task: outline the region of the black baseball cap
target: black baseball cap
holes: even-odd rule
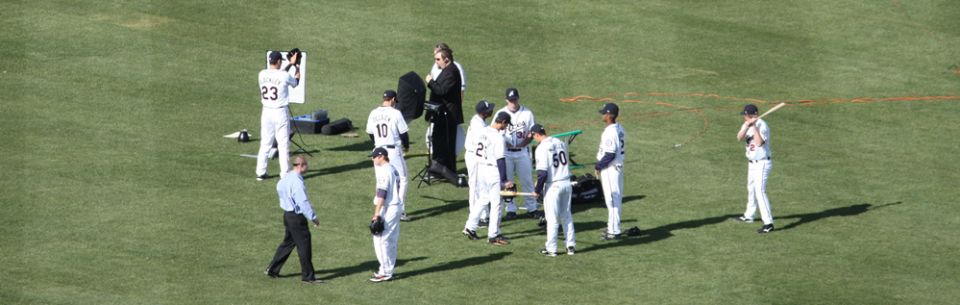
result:
[[[509,114],[505,112],[499,112],[493,121],[506,124],[510,124],[511,122],[511,118]]]
[[[510,101],[515,101],[519,99],[519,93],[517,89],[512,87],[507,89],[506,90],[505,95],[505,99],[506,99]]]
[[[742,112],[740,113],[743,115],[754,115],[758,113],[758,107],[752,104],[748,104],[746,105],[745,105]]]
[[[603,107],[599,112],[601,114],[610,114],[615,115],[615,116],[619,114],[619,108],[616,104],[612,103],[606,103]]]
[[[385,90],[383,94],[383,99],[387,99],[394,98],[397,96],[397,92],[393,90]]]
[[[387,155],[387,151],[385,148],[381,147],[377,147],[368,155],[369,157],[374,158],[380,156],[385,156]]]
[[[272,63],[282,59],[282,56],[280,52],[276,51],[272,51],[269,55],[269,62],[271,62]]]
[[[546,132],[544,128],[541,124],[535,124],[531,127],[530,132],[536,133],[542,135],[546,135]]]
[[[485,100],[480,100],[475,107],[476,113],[480,114],[481,113],[490,113],[494,110],[495,106],[495,104],[491,103],[488,101],[484,99]]]

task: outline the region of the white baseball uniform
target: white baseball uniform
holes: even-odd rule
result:
[[[597,155],[597,161],[601,160],[606,153],[611,153],[615,154],[614,160],[606,167],[600,170],[600,178],[608,213],[607,233],[616,235],[621,233],[620,226],[620,222],[623,185],[624,187],[623,166],[625,151],[625,133],[622,127],[619,123],[613,123],[608,125],[603,131]]]
[[[538,172],[543,171],[547,173],[543,188],[543,201],[545,216],[547,224],[547,237],[545,245],[546,250],[555,253],[557,249],[557,234],[558,226],[562,224],[565,235],[565,247],[575,247],[575,235],[571,209],[572,187],[570,181],[570,172],[568,167],[569,157],[566,143],[556,138],[546,137],[537,147],[535,154],[537,163],[536,168]]]
[[[457,133],[455,149],[455,155],[459,155],[465,144],[465,133],[461,123],[457,127]],[[453,61],[454,64],[460,72],[461,82],[461,93],[463,94],[466,90],[467,84],[467,80],[464,69],[462,67],[457,61]],[[426,138],[427,147],[432,149],[431,142],[431,138],[433,130],[433,125],[432,123],[427,127]],[[430,72],[432,79],[436,79],[442,70],[436,63],[434,63]]]
[[[506,149],[507,178],[513,180],[515,174],[519,179],[520,190],[524,192],[533,192],[532,163],[528,147],[520,148]],[[511,112],[506,106],[493,115],[494,119],[500,111],[509,114],[511,118],[511,123],[506,127],[502,133],[506,143],[510,146],[516,146],[522,143],[529,133],[530,128],[535,124],[533,112],[527,108],[521,105],[519,109],[515,112]],[[536,211],[538,205],[536,199],[531,196],[524,196],[524,203],[528,212],[532,212]],[[506,200],[507,205],[506,212],[517,212],[517,207],[513,199]]]
[[[367,133],[373,135],[374,143],[374,147],[384,147],[388,152],[388,156],[390,163],[398,172],[400,176],[399,189],[399,197],[401,201],[405,202],[405,197],[407,190],[407,168],[405,160],[403,156],[403,150],[400,135],[409,131],[408,127],[400,111],[392,107],[381,106],[373,110],[368,117],[366,128]]]
[[[488,126],[482,129],[480,133],[475,136],[477,145],[475,151],[477,166],[477,178],[478,200],[473,207],[490,204],[488,231],[488,238],[494,238],[500,234],[499,227],[501,210],[500,205],[500,195],[501,187],[500,174],[497,165],[497,160],[505,157],[505,148],[504,139],[498,130]],[[473,231],[477,230],[482,208],[472,208],[465,227]]]
[[[770,203],[765,191],[767,179],[770,173],[772,166],[770,143],[770,131],[764,120],[757,120],[755,124],[760,133],[763,143],[760,147],[756,147],[752,142],[754,136],[759,136],[754,134],[754,128],[748,128],[745,137],[745,154],[748,160],[748,179],[747,183],[748,197],[744,217],[752,219],[759,205],[762,220],[765,225],[773,223],[773,218]]]
[[[480,115],[476,114],[472,118],[465,137],[464,146],[465,153],[464,158],[468,176],[468,200],[470,209],[472,210],[477,200],[478,193],[477,188],[477,179],[478,165],[476,161],[477,157],[476,151],[477,145],[477,136],[483,129],[487,127],[486,123]],[[481,219],[486,218],[488,210],[488,205],[478,207],[484,210],[480,214]]]
[[[256,175],[261,176],[266,175],[268,166],[268,153],[275,140],[278,149],[281,178],[289,170],[289,118],[287,106],[289,102],[288,97],[288,86],[296,87],[299,81],[285,71],[270,68],[262,70],[259,74],[259,81],[262,107],[260,148],[257,156]]]
[[[384,276],[392,276],[397,258],[397,246],[400,230],[400,216],[404,209],[404,205],[399,195],[399,185],[400,179],[399,174],[391,164],[387,163],[379,166],[374,166],[376,177],[376,189],[385,191],[384,203],[380,211],[380,215],[384,221],[384,231],[379,235],[372,236],[375,253],[380,266],[376,274]],[[376,197],[374,197],[374,206],[376,203]]]

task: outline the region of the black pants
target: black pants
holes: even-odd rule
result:
[[[435,163],[442,165],[451,171],[456,173],[456,152],[455,148],[456,144],[457,126],[453,121],[450,114],[445,111],[441,111],[434,119],[434,124],[432,137],[431,141],[433,146],[432,156]]]
[[[285,235],[283,240],[277,248],[275,255],[268,267],[267,271],[271,274],[278,274],[283,265],[291,253],[294,247],[296,247],[300,262],[301,268],[301,278],[305,281],[311,281],[315,280],[315,276],[312,261],[312,255],[311,236],[306,218],[302,215],[291,212],[286,212],[282,215],[285,228]]]

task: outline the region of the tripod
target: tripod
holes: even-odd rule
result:
[[[432,153],[432,149],[433,143],[431,141],[427,148],[427,162],[425,166],[418,173],[418,174],[411,178],[411,180],[419,178],[418,187],[419,189],[424,182],[429,186],[433,183],[442,179],[430,174],[430,169],[433,164]],[[432,130],[434,125],[435,124],[431,123],[428,129],[428,138],[432,137]]]
[[[300,141],[301,142],[305,143],[302,138],[302,133],[299,129],[297,125],[292,120],[293,116],[289,106],[287,106],[289,119],[291,117],[289,124],[292,124],[294,133],[289,136],[289,142],[296,146],[298,150],[292,151],[293,154],[302,152],[306,154],[311,157],[314,156],[308,151],[299,143],[294,139],[294,134],[298,136]]]

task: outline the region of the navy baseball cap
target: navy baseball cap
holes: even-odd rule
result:
[[[505,112],[499,112],[494,120],[494,122],[504,123],[505,124],[509,124],[511,123],[511,119],[510,115]]]
[[[383,94],[383,98],[384,100],[392,98],[394,98],[397,96],[397,92],[393,90],[385,90]]]
[[[601,114],[607,114],[618,115],[619,113],[619,108],[616,104],[612,103],[608,103],[603,106],[603,108],[598,112]]]
[[[368,155],[369,157],[374,158],[380,156],[385,156],[387,155],[387,151],[385,148],[381,147],[377,147]]]
[[[546,132],[544,128],[541,124],[536,124],[531,127],[530,132],[536,133],[542,135],[546,135]]]
[[[512,87],[507,89],[506,90],[505,95],[505,99],[509,100],[510,101],[515,101],[519,99],[519,93],[517,89]]]
[[[275,62],[282,59],[282,56],[280,52],[276,51],[272,51],[269,55],[269,62]]]
[[[748,104],[746,105],[745,105],[743,110],[741,113],[741,114],[746,115],[751,114],[749,115],[754,115],[758,113],[758,107],[752,104]]]
[[[495,104],[491,103],[485,99],[478,102],[475,108],[477,114],[478,113],[490,113],[494,110],[495,106]]]

